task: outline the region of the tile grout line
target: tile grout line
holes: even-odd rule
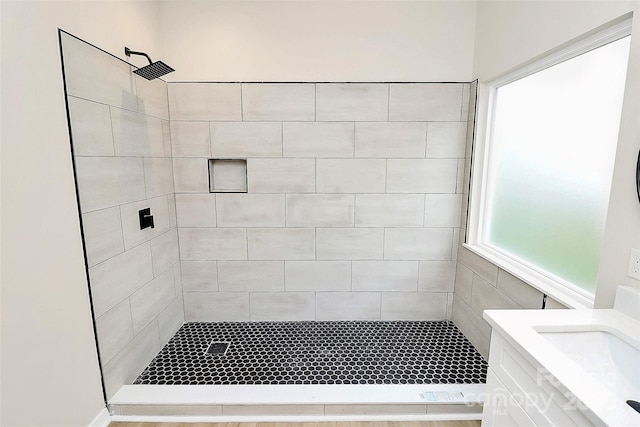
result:
[[[389,122],[391,121],[390,114],[390,94],[391,84],[387,83],[387,117],[386,121]]]
[[[240,111],[241,113],[240,118],[240,122],[244,122],[244,107],[243,92],[243,88],[244,84],[242,83],[239,84],[240,88]]]
[[[427,158],[427,154],[429,141],[428,134],[429,127],[429,123],[428,121],[423,123],[425,123],[425,139],[424,152],[424,156],[425,160]]]

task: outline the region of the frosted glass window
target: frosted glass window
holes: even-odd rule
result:
[[[625,37],[497,88],[493,100],[492,128],[490,133],[482,243],[548,276],[574,286],[579,293],[594,294],[600,256],[600,245],[604,229],[621,113],[630,41],[630,37]]]

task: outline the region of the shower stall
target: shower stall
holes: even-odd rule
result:
[[[487,363],[451,321],[458,244],[463,234],[476,89],[474,83],[359,83],[167,82],[156,78],[174,69],[128,47],[125,55],[144,55],[150,63],[141,69],[63,31],[59,31],[74,168],[91,301],[105,397],[112,413],[121,416],[279,417],[283,419],[325,419],[351,417],[425,419],[478,419]]]

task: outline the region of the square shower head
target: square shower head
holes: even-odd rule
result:
[[[143,77],[148,80],[152,80],[158,78],[175,70],[161,61],[157,61],[145,66],[137,69],[132,72],[139,75]]]

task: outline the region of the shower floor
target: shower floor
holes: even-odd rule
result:
[[[134,384],[157,385],[233,385],[340,384],[477,384],[486,382],[487,363],[451,321],[301,321],[297,322],[186,322],[136,380]],[[229,343],[228,347],[217,344],[209,350],[212,343]]]

